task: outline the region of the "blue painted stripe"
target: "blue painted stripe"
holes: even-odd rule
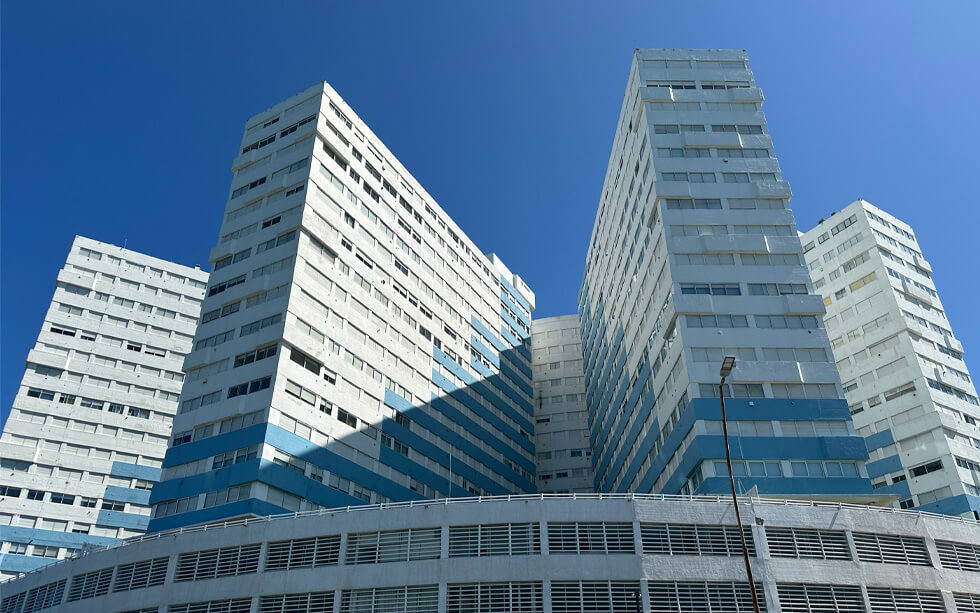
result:
[[[885,474],[902,470],[902,464],[899,455],[895,454],[872,462],[868,462],[866,466],[869,477],[874,478]]]
[[[455,422],[477,435],[483,441],[509,458],[516,463],[523,465],[529,461],[512,446],[490,432],[453,407],[444,400],[434,396],[430,404],[435,408]],[[492,423],[501,420],[463,391],[458,388],[449,380],[437,371],[433,371],[432,381],[453,398],[481,417]],[[533,443],[528,439],[522,438],[515,432],[510,438],[530,453],[534,453]],[[533,466],[529,468],[525,466],[526,470],[533,471]]]
[[[912,496],[911,495],[908,481],[901,481],[901,482],[890,484],[882,488],[875,490],[877,492],[897,495],[901,499],[906,499]]]
[[[500,373],[509,380],[528,396],[533,398],[533,388],[529,382],[515,370],[510,366],[507,360],[502,359],[500,365]]]
[[[84,534],[34,528],[11,526],[0,526],[0,541],[7,541],[21,543],[32,543],[37,545],[73,548],[81,548],[87,546],[106,546],[118,543],[121,539]]]
[[[493,456],[481,449],[425,411],[414,406],[396,393],[386,389],[384,402],[436,436],[452,445],[469,456],[526,489],[533,490],[533,484],[519,473],[508,467]],[[428,458],[448,468],[448,453],[424,438],[400,426],[394,428],[383,421],[381,427],[389,429],[385,431]],[[447,408],[451,411],[446,417],[453,419],[453,408],[439,398],[433,398],[432,407],[444,414],[443,409]],[[525,460],[518,464],[533,474],[533,462]],[[454,460],[453,469],[457,472],[456,462],[468,466],[459,460]],[[513,450],[500,441],[504,449]],[[480,474],[478,470],[471,474]],[[501,448],[493,447],[500,452]]]
[[[857,436],[836,437],[735,437],[731,439],[732,459],[807,459],[867,460],[867,452],[863,447],[863,440]],[[817,400],[793,399],[739,398],[727,400],[726,407],[729,421],[779,419],[785,420],[846,419],[850,415],[846,401],[839,399]],[[720,410],[717,400],[709,398],[699,398],[691,401],[680,414],[680,418],[635,490],[643,493],[650,490],[696,420],[720,420]],[[700,455],[692,455],[689,464],[680,463],[667,482],[673,489],[664,488],[663,493],[678,493],[698,458],[724,457],[724,447],[721,435],[697,436],[685,456],[693,449]],[[650,431],[647,438],[656,438],[658,432]],[[831,491],[816,490],[810,493],[834,493]],[[822,482],[822,479],[804,479],[804,481]],[[864,479],[869,492],[871,481]],[[784,493],[796,493],[795,489]]]
[[[961,494],[916,507],[916,510],[927,512],[938,513],[946,515],[961,515],[973,512],[980,512],[980,497],[967,494]]]
[[[515,349],[523,344],[523,341],[510,332],[506,327],[502,325],[500,331],[501,336],[506,342],[510,344],[510,349]]]
[[[756,486],[760,495],[809,497],[814,496],[866,496],[872,493],[867,479],[856,477],[834,477],[812,478],[777,477],[736,477],[736,487],[743,493]],[[727,476],[706,478],[697,489],[697,495],[731,495],[730,483]],[[680,490],[671,484],[671,492],[666,487],[663,493],[669,494]]]
[[[406,487],[380,475],[369,468],[342,456],[293,433],[276,426],[270,426],[265,442],[293,456],[351,480],[361,486],[396,500],[414,499],[417,495]],[[316,502],[315,495],[325,500],[324,505],[333,503],[341,493],[304,476],[294,470],[284,469],[302,479],[310,498]],[[267,482],[281,488],[275,481]],[[307,497],[306,493],[292,492]],[[348,502],[347,504],[361,504],[361,502]]]
[[[5,553],[7,554],[0,554],[0,571],[11,573],[27,573],[51,564],[60,560],[52,558],[30,556]]]
[[[225,438],[212,446],[200,448],[198,452],[204,452],[204,457],[259,443],[265,443],[353,482],[361,486],[396,500],[412,499],[418,497],[411,490],[374,472],[370,469],[272,424],[264,423],[248,428],[203,440],[199,443],[214,443],[214,439]],[[325,506],[343,506],[364,503],[358,499],[339,492],[301,475],[296,471],[270,464],[271,470],[255,459],[212,471],[157,483],[150,496],[151,503],[223,489],[231,486],[258,480],[283,489],[283,485],[272,478],[264,481],[263,474],[281,469],[300,477],[304,480],[294,483],[290,492],[307,498]],[[229,434],[245,433],[246,429],[250,431],[243,444],[240,436],[228,437]]]
[[[500,294],[501,302],[512,311],[523,324],[530,327],[531,323],[530,318],[524,314],[524,310],[517,306],[514,300],[511,299],[507,292],[502,290]]]
[[[500,310],[502,320],[511,326],[511,327],[520,337],[521,341],[515,344],[515,346],[519,346],[523,344],[523,340],[528,338],[531,334],[523,329],[520,323],[516,320],[508,313],[503,309]]]
[[[529,416],[534,416],[533,406],[529,400],[508,384],[503,379],[500,375],[494,373],[478,360],[471,356],[470,366],[477,372],[485,377],[485,381],[489,383],[512,401]]]
[[[461,436],[450,430],[443,424],[420,409],[410,409],[401,411],[412,420],[454,446],[474,459],[483,462],[493,458]],[[417,452],[447,468],[449,464],[449,453],[416,433],[388,419],[384,419],[381,424],[383,432],[406,444]],[[485,489],[496,491],[502,487],[486,474],[479,471],[454,456],[453,471],[468,478]],[[386,403],[403,405],[404,400],[392,392],[390,396],[386,391]],[[437,398],[433,398],[431,405],[436,410],[445,409],[449,405]],[[505,467],[498,460],[487,464],[503,474]],[[419,472],[416,477],[424,481],[425,475]],[[438,482],[429,485],[438,488]]]
[[[887,429],[865,437],[864,439],[866,447],[869,452],[874,450],[895,443],[891,429]]]
[[[163,463],[164,468],[170,467],[206,458],[232,450],[243,448],[263,442],[269,424],[264,422],[244,428],[220,434],[200,440],[169,448],[166,453]]]
[[[291,513],[286,509],[259,499],[250,498],[232,503],[165,517],[155,518],[151,521],[148,531],[153,532],[163,531],[190,525],[219,520],[225,518],[243,516],[264,516]]]
[[[487,347],[476,335],[471,335],[471,346],[492,364],[498,368],[500,364],[500,360],[496,352]]]
[[[426,440],[416,433],[388,419],[384,419],[381,424],[382,432],[408,445],[422,455],[429,458],[448,469],[449,465],[449,453],[436,445]],[[506,492],[507,488],[496,482],[487,474],[476,469],[454,456],[452,463],[453,472],[464,477],[484,489],[495,492]],[[436,489],[445,492],[446,479],[426,469],[421,465],[401,456],[404,460],[392,457],[392,461],[397,461],[397,468]],[[465,452],[475,459],[480,459],[463,446],[459,446],[458,449]],[[396,456],[401,454],[391,452]]]
[[[150,517],[147,515],[142,515],[117,511],[108,511],[100,509],[97,515],[97,524],[112,527],[119,527],[128,529],[145,531],[147,527]]]
[[[110,485],[105,488],[103,498],[109,500],[144,505],[149,505],[150,491],[147,490],[128,488]]]
[[[471,317],[471,324],[475,330],[491,343],[498,352],[503,352],[508,350],[511,348],[506,345],[486,326],[473,314]]]
[[[162,470],[159,468],[129,463],[117,462],[113,462],[109,473],[114,476],[142,479],[156,482],[161,478]]]
[[[533,436],[533,426],[527,418],[505,402],[489,389],[485,383],[478,380],[441,350],[434,347],[433,354],[434,360],[464,382],[465,388],[458,387],[441,374],[434,370],[433,382],[441,387],[448,393],[465,404],[489,423],[493,424],[500,431],[515,442],[533,452],[533,445],[515,429],[496,414],[490,411],[471,397],[469,393],[475,393],[487,400],[492,406],[511,419],[527,432]],[[435,374],[439,374],[439,382],[435,378]]]
[[[530,311],[530,304],[503,275],[500,278],[501,284],[512,296],[516,301],[520,303],[525,310]]]
[[[625,440],[623,446],[609,470],[609,479],[614,480],[621,471],[630,452],[634,446],[637,438],[655,402],[655,394],[651,392],[646,395],[644,404],[640,405],[639,409],[635,411],[637,415],[629,432],[625,434]],[[629,421],[627,417],[632,415],[642,392],[650,371],[646,364],[641,370],[641,374],[636,383],[633,392],[627,401],[626,418],[622,420],[624,426]],[[621,440],[623,436],[621,427],[615,436],[613,440]]]

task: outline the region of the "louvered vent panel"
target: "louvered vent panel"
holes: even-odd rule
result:
[[[644,554],[675,555],[742,556],[741,538],[737,526],[696,525],[690,524],[641,523],[641,537]],[[756,555],[752,532],[746,525],[744,532],[747,547],[750,555]]]
[[[634,613],[641,586],[638,581],[551,581],[552,597],[552,613],[580,613],[584,611],[619,613]]]
[[[662,582],[650,581],[648,588],[651,610],[660,613],[687,613],[691,612],[710,613],[750,613],[754,611],[749,584],[745,582]],[[755,583],[761,610],[766,611],[765,596],[762,583]]]
[[[331,535],[310,538],[271,542],[268,544],[265,571],[284,570],[299,568],[309,568],[339,564],[340,535]]]
[[[543,613],[543,593],[542,582],[504,582],[447,584],[447,613]]]
[[[800,584],[777,584],[777,591],[781,608],[784,613],[866,613],[860,586],[854,585]]]
[[[67,600],[70,602],[105,595],[109,589],[113,574],[113,567],[103,569],[73,576]]]
[[[957,613],[980,613],[980,594],[964,593],[954,592],[953,595]]]
[[[842,560],[850,560],[851,556],[845,532],[839,531],[795,528],[777,527],[766,527],[766,537],[770,553],[774,557],[806,558],[815,559]]]
[[[937,540],[936,544],[941,564],[945,568],[955,569],[974,572],[980,572],[980,546],[967,543]]]
[[[271,595],[265,595],[260,598],[258,612],[263,613],[333,613],[334,592],[330,591],[323,592],[303,593]]]
[[[853,536],[859,560],[867,562],[908,565],[931,566],[930,560],[924,539],[917,537],[871,533],[865,533],[853,532]]]
[[[889,588],[868,587],[867,591],[872,613],[946,613],[941,593],[937,591],[930,591]]]

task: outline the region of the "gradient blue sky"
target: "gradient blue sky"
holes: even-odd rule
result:
[[[977,300],[977,177],[980,4],[873,2],[830,3],[604,2],[294,2],[4,2],[2,10],[2,178],[1,411],[7,414],[73,235],[80,234],[186,264],[207,266],[207,254],[215,241],[230,181],[230,168],[245,118],[322,79],[330,82],[481,248],[497,254],[537,292],[537,317],[572,313],[633,47],[744,48],[767,99],[765,110],[782,169],[794,192],[793,206],[800,229],[861,196],[914,225],[957,336],[966,344],[968,365],[980,347],[980,324],[969,314]]]

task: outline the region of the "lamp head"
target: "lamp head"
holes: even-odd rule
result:
[[[732,371],[735,366],[735,356],[725,356],[720,370],[720,377],[726,378],[730,375]]]

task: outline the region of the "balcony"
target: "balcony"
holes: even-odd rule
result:
[[[931,274],[933,270],[930,263],[926,260],[917,256],[913,256],[913,264],[919,269],[927,274]]]
[[[902,282],[903,291],[918,300],[928,305],[932,305],[936,302],[936,298],[921,289],[913,284],[903,279]]]
[[[952,336],[945,336],[945,340],[947,348],[953,351],[961,354],[964,353],[964,350],[962,342],[956,338]]]

